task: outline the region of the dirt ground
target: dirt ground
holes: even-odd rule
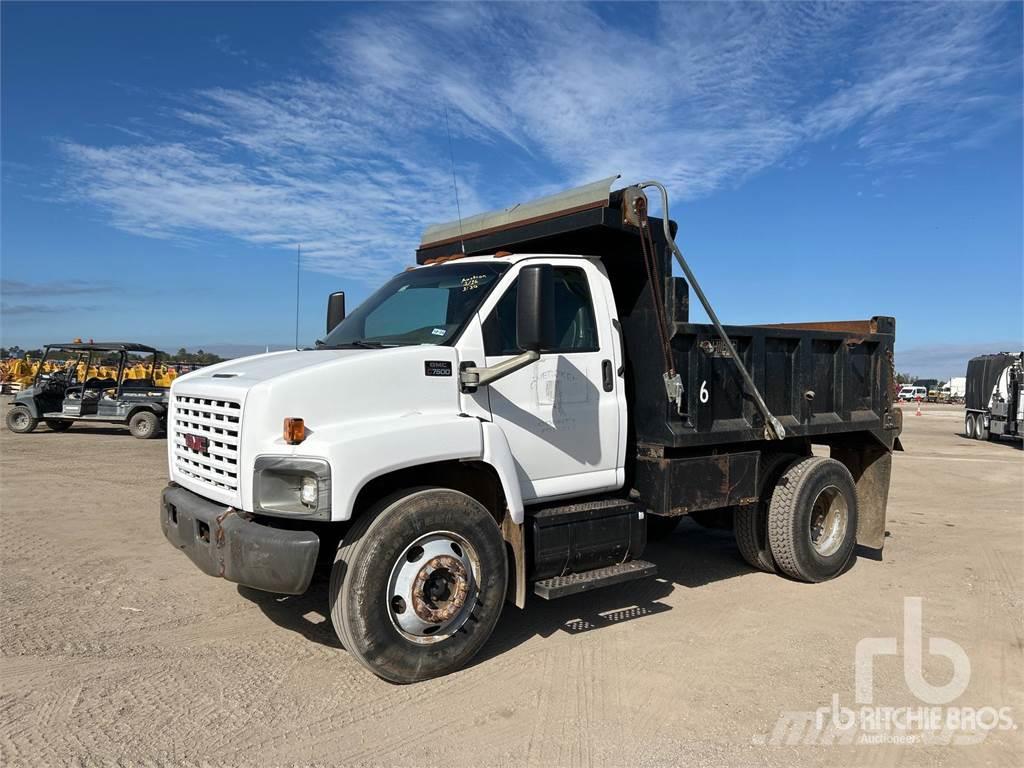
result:
[[[728,534],[686,524],[668,542],[650,545],[647,558],[659,564],[659,578],[547,603],[533,598],[524,612],[508,607],[489,645],[470,668],[442,679],[399,688],[374,678],[338,647],[326,610],[326,583],[318,582],[301,598],[264,595],[203,575],[161,536],[156,510],[166,474],[164,440],[139,441],[118,430],[75,427],[68,433],[0,434],[0,640],[0,761],[4,766],[65,764],[534,766],[565,765],[884,765],[1021,766],[1024,762],[1024,453],[1013,443],[983,443],[962,438],[962,408],[925,405],[921,417],[906,409],[903,453],[896,456],[884,555],[880,561],[861,556],[847,574],[826,584],[808,585],[753,571],[742,563]],[[970,662],[968,687],[949,707],[1008,707],[1016,728],[956,736],[950,744],[839,744],[790,728],[794,715],[832,705],[855,706],[854,648],[864,638],[895,637],[903,650],[904,597],[923,597],[924,678],[939,687],[953,675],[951,662],[928,652],[928,638],[942,637],[961,645]],[[900,656],[883,656],[874,665],[873,706],[924,706],[908,688]]]

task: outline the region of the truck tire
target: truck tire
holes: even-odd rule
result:
[[[759,499],[757,503],[736,507],[733,518],[733,528],[735,540],[740,553],[744,560],[753,567],[764,572],[773,573],[777,570],[768,540],[768,510],[776,483],[784,469],[799,458],[794,454],[774,454],[762,457],[758,480],[758,495]]]
[[[7,427],[11,432],[21,434],[32,432],[38,424],[39,420],[33,416],[30,410],[24,406],[14,406],[6,413],[6,423]]]
[[[157,415],[149,411],[139,411],[132,416],[129,422],[129,430],[132,435],[139,439],[151,439],[157,436],[159,432],[160,420]]]
[[[677,528],[682,518],[681,516],[674,516],[670,517],[651,514],[646,514],[647,526],[647,541],[660,541],[670,536]]]
[[[964,433],[967,438],[974,438],[975,422],[975,416],[971,413],[967,413],[965,419],[965,428]]]
[[[795,579],[807,582],[820,582],[833,578],[844,570],[852,558],[856,544],[858,509],[855,484],[849,470],[841,463],[830,458],[808,457],[795,462],[785,469],[774,488],[768,514],[768,538],[772,554],[779,570]]]
[[[505,544],[496,522],[485,507],[465,493],[443,488],[420,488],[387,498],[356,521],[340,544],[332,570],[329,597],[332,623],[343,646],[365,667],[387,681],[404,684],[444,675],[461,668],[478,652],[493,631],[505,599],[507,568]]]
[[[45,422],[46,426],[51,430],[55,432],[67,432],[72,426],[74,421],[63,419],[46,419]]]
[[[990,439],[990,430],[985,424],[984,414],[979,413],[976,416],[975,422],[974,437],[979,440],[986,441]]]

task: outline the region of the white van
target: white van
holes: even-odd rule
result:
[[[927,395],[927,388],[922,386],[903,385],[898,394],[898,400],[906,402],[915,401],[921,401],[926,399]]]

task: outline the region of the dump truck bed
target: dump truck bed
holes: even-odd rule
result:
[[[898,430],[898,416],[892,412],[892,357],[895,323],[891,317],[877,317],[867,321],[816,325],[724,326],[736,350],[747,367],[773,415],[782,423],[788,437],[822,438],[822,442],[842,433],[870,431],[889,448]],[[643,319],[635,318],[633,330],[624,334],[635,390],[633,416],[636,421],[637,441],[675,448],[764,440],[765,421],[744,387],[737,366],[712,325],[674,322],[671,345],[675,367],[684,380],[685,410],[681,413],[667,400],[659,366],[658,336],[642,333]],[[656,370],[648,370],[653,357]]]

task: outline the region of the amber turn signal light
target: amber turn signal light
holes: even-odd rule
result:
[[[305,437],[305,431],[304,422],[302,418],[289,417],[284,419],[283,434],[283,438],[286,443],[293,445],[301,443]]]

